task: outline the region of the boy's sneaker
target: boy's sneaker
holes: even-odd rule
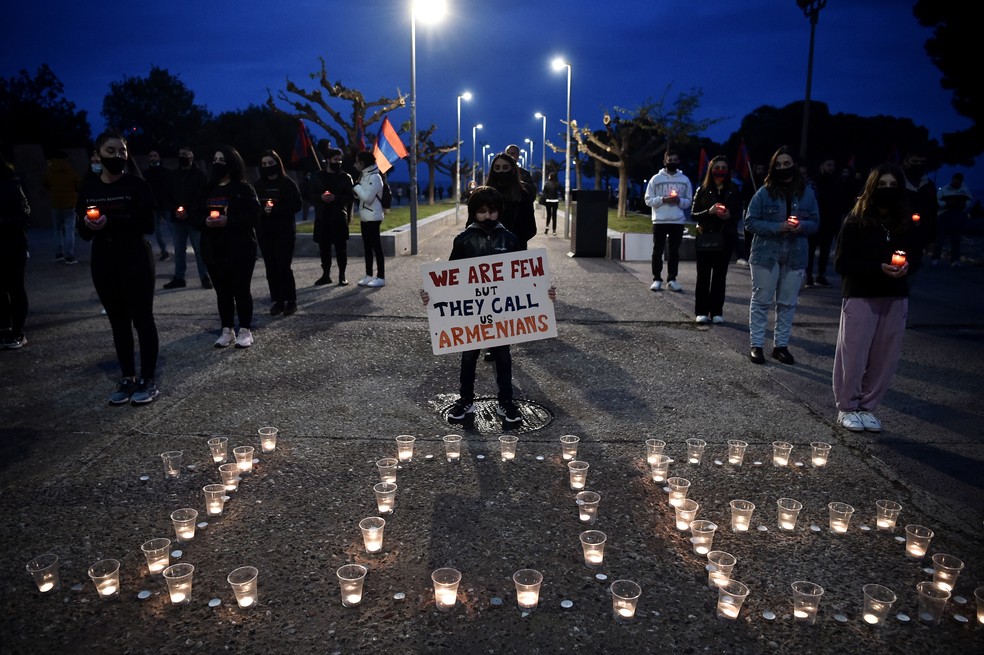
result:
[[[737,265],[747,267],[749,266],[749,263],[747,259],[743,258],[739,258],[736,262]]]
[[[661,291],[662,289],[662,281],[660,280],[656,280],[650,285],[650,290],[655,291]]]
[[[151,380],[141,380],[137,385],[135,390],[131,398],[131,403],[135,405],[146,404],[152,402],[160,394],[155,381]]]
[[[366,286],[374,279],[373,276],[367,275],[356,283],[359,286]]]
[[[707,315],[698,315],[695,319],[697,323],[702,324],[710,323],[711,322],[711,318]]]
[[[136,385],[135,381],[128,379],[123,379],[117,386],[116,390],[109,398],[109,403],[113,405],[120,405],[128,403],[136,390]]]
[[[682,286],[675,280],[670,280],[667,284],[668,288],[672,291],[677,292],[682,292]]]
[[[9,350],[18,349],[27,344],[27,339],[23,334],[19,336],[14,336],[8,333],[3,336],[0,340],[0,348]]]
[[[55,254],[54,260],[56,263],[65,261],[64,260],[64,256],[60,253],[56,253],[58,254]]]
[[[66,256],[64,259],[64,263],[69,265],[73,265],[78,263],[78,261],[76,257],[72,256]]]
[[[385,278],[375,277],[369,282],[365,286],[372,288],[377,288],[386,286]]]
[[[236,348],[247,348],[253,345],[254,340],[249,328],[239,328],[238,335],[236,338]]]
[[[497,409],[497,414],[507,423],[519,423],[523,421],[519,411],[514,402],[499,403]]]
[[[473,402],[462,399],[459,398],[452,406],[448,413],[448,418],[455,420],[463,420],[467,414],[474,414],[475,410]]]
[[[215,343],[215,347],[223,348],[228,346],[235,342],[236,338],[234,331],[230,328],[223,328],[222,333]]]

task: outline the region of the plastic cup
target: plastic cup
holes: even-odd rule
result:
[[[385,515],[392,514],[395,508],[395,496],[398,486],[394,483],[380,482],[372,487],[376,497],[377,507],[379,513]]]
[[[535,609],[538,604],[539,593],[543,580],[543,575],[538,571],[531,569],[522,569],[513,574],[513,580],[516,588],[517,598],[517,604],[520,609],[529,611]]]
[[[938,625],[942,618],[946,604],[950,597],[951,592],[934,582],[925,581],[917,584],[918,600],[918,617],[921,622],[928,625]]]
[[[670,489],[668,499],[669,504],[675,508],[687,497],[691,484],[689,480],[679,477],[672,477],[665,480]]]
[[[178,543],[186,543],[192,541],[195,535],[197,518],[198,514],[197,510],[190,508],[182,508],[171,513],[170,515],[174,528]]]
[[[708,587],[711,589],[717,589],[729,581],[733,570],[737,560],[735,556],[723,551],[712,551],[707,554],[708,563],[706,567],[708,574]]]
[[[778,516],[778,527],[780,531],[791,532],[795,530],[797,520],[799,514],[803,507],[802,503],[794,499],[788,498],[781,498],[777,500]]]
[[[573,460],[568,463],[570,489],[578,491],[583,490],[586,485],[586,480],[589,467],[589,463],[582,461]]]
[[[31,574],[38,588],[41,593],[46,593],[60,588],[59,559],[54,553],[47,553],[38,556],[29,561],[26,566],[26,570]]]
[[[560,440],[562,451],[562,461],[570,461],[576,459],[579,441],[579,437],[574,435],[561,435]]]
[[[666,445],[665,441],[657,439],[647,439],[645,443],[646,447],[647,461],[651,466],[655,464],[657,456],[662,455]]]
[[[734,500],[730,502],[731,512],[731,526],[732,532],[747,532],[749,528],[752,515],[756,506],[752,502],[745,500]]]
[[[174,479],[180,476],[183,451],[167,451],[161,454],[164,467],[165,479]]]
[[[933,582],[952,593],[958,578],[964,566],[963,562],[955,556],[941,553],[937,553],[932,556],[932,560],[934,568],[934,573]]]
[[[616,622],[621,623],[631,622],[635,616],[637,603],[641,595],[641,587],[637,583],[627,580],[615,580],[610,587],[612,597],[613,609],[613,615]]]
[[[741,606],[749,594],[749,590],[747,586],[737,581],[730,580],[718,587],[719,594],[717,608],[717,617],[729,620],[736,620],[740,612]]]
[[[458,461],[460,458],[462,435],[450,434],[442,437],[442,440],[444,444],[446,458],[448,462]]]
[[[797,581],[791,584],[793,595],[793,617],[796,622],[811,625],[815,624],[820,601],[824,591],[821,586],[811,582],[805,581]]]
[[[227,463],[219,465],[219,472],[227,493],[238,491],[238,485],[240,481],[240,471],[239,466],[235,463]]]
[[[582,491],[575,495],[575,502],[578,508],[578,514],[580,522],[588,524],[594,524],[597,518],[599,503],[601,498],[600,494],[590,491]]]
[[[141,549],[147,562],[148,570],[151,575],[160,575],[170,564],[170,552],[171,540],[166,538],[154,538],[142,544]]]
[[[457,590],[462,577],[461,572],[453,568],[441,568],[434,571],[431,576],[433,584],[435,597],[435,603],[438,609],[446,612],[455,606],[457,597]]]
[[[867,584],[863,586],[864,602],[864,606],[862,617],[863,621],[870,625],[883,625],[893,604],[897,601],[897,595],[890,589],[882,585],[876,584]]]
[[[698,438],[691,438],[686,440],[687,450],[687,459],[689,464],[694,465],[700,465],[706,446],[706,441]]]
[[[399,463],[396,458],[384,458],[377,461],[376,465],[382,482],[396,483],[397,467]]]
[[[984,625],[984,586],[975,589],[975,597],[977,609],[977,619],[978,623]]]
[[[233,449],[234,456],[241,475],[251,474],[253,467],[253,460],[255,449],[251,446],[240,446]]]
[[[366,553],[373,554],[378,552],[382,549],[385,520],[380,517],[369,517],[360,521],[359,526],[363,537]]]
[[[903,507],[897,502],[887,500],[876,500],[876,526],[879,531],[894,532],[896,525],[897,519]]]
[[[363,596],[364,582],[368,570],[365,566],[350,564],[344,565],[336,570],[336,574],[339,581],[341,594],[341,599],[343,607],[352,607],[360,604]]]
[[[258,431],[261,443],[261,452],[266,453],[273,453],[276,449],[277,439],[279,430],[275,427],[260,427]]]
[[[812,453],[811,460],[814,468],[821,468],[827,465],[831,448],[830,444],[823,442],[811,442]]]
[[[224,502],[228,497],[225,495],[226,489],[224,484],[210,484],[203,487],[203,492],[205,497],[206,511],[206,516],[218,516],[222,514],[224,507]]]
[[[172,605],[182,605],[190,603],[192,594],[192,579],[195,568],[193,565],[185,563],[179,563],[167,567],[163,572],[163,576],[168,588],[170,598]]]
[[[398,458],[399,462],[412,462],[414,443],[416,439],[413,435],[398,435],[396,439],[398,450]]]
[[[712,544],[717,525],[710,521],[706,520],[695,520],[690,523],[690,527],[692,535],[693,552],[698,555],[706,556],[712,549]]]
[[[915,524],[905,525],[906,539],[906,556],[911,559],[921,559],[925,557],[930,542],[934,536],[934,532],[927,527]]]
[[[773,449],[773,465],[776,467],[784,467],[788,466],[791,452],[793,445],[787,442],[777,441],[772,443]]]
[[[258,569],[251,566],[245,566],[234,569],[228,576],[227,580],[232,589],[239,607],[244,609],[254,607],[258,601],[258,592],[257,585]]]
[[[829,528],[832,533],[837,534],[845,534],[848,530],[852,516],[855,511],[853,507],[847,504],[839,502],[832,502],[828,504],[829,516]]]
[[[681,531],[689,530],[691,522],[695,520],[696,513],[698,512],[700,507],[698,503],[692,499],[684,498],[680,503],[675,506],[675,520],[676,528]]]
[[[503,435],[498,438],[500,445],[500,453],[502,461],[510,461],[515,459],[518,440],[518,437],[511,435]]]
[[[728,450],[728,456],[727,454],[728,463],[734,466],[742,466],[744,456],[748,445],[747,442],[740,440],[727,440]]]
[[[113,559],[107,559],[103,560],[99,560],[89,567],[88,574],[95,586],[97,593],[101,599],[106,600],[118,599],[120,596],[120,561]]]
[[[227,461],[228,449],[228,438],[224,437],[216,437],[208,440],[207,443],[210,449],[212,458],[214,463],[223,464]]]
[[[604,532],[596,530],[589,530],[581,533],[579,538],[582,547],[584,562],[588,568],[596,568],[602,565],[604,557],[604,549],[607,538]]]
[[[655,456],[654,460],[651,464],[651,474],[653,482],[664,482],[668,475],[668,469],[670,461],[670,457],[666,455],[660,454]]]

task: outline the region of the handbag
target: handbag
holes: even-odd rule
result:
[[[536,198],[537,204],[545,206],[546,202],[545,197],[543,193],[539,193]]]
[[[696,236],[695,243],[695,250],[698,252],[718,252],[723,251],[725,243],[724,234],[721,232],[702,232]]]

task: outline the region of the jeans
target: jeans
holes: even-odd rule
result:
[[[186,221],[176,221],[171,224],[174,238],[174,261],[175,265],[174,278],[184,280],[187,266],[186,256],[187,242],[191,242],[196,261],[197,269],[199,277],[204,279],[208,275],[206,267],[201,257],[201,231],[192,226]]]
[[[800,288],[803,281],[804,269],[789,269],[787,264],[778,262],[770,266],[751,264],[752,290],[749,311],[749,321],[750,343],[751,347],[763,347],[764,343],[769,309],[775,301],[776,315],[774,330],[774,347],[787,347],[789,340]]]
[[[667,255],[668,270],[667,275],[667,281],[673,281],[677,278],[679,259],[679,252],[682,241],[684,226],[680,224],[655,223],[653,227],[653,239],[652,270],[653,280],[662,280],[663,254],[668,239],[669,243]]]
[[[56,256],[62,256],[70,258],[75,258],[75,213],[73,208],[52,208],[53,225],[55,240]]]
[[[168,210],[162,210],[158,209],[154,211],[154,220],[155,228],[154,235],[160,250],[162,254],[167,252],[167,242],[165,236],[166,232],[169,231],[168,227],[171,222],[171,212]]]
[[[498,389],[498,399],[501,404],[513,401],[513,392],[511,368],[511,354],[509,345],[488,348],[495,360],[495,372]],[[481,350],[462,351],[460,374],[460,387],[459,392],[462,400],[469,402],[474,400],[474,392],[477,363]]]

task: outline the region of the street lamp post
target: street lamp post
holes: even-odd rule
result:
[[[475,183],[476,177],[477,155],[476,138],[476,131],[479,129],[483,129],[483,124],[478,124],[473,127],[472,131],[473,135],[473,146],[472,151],[473,151],[472,174],[471,179],[472,183]]]
[[[546,177],[545,165],[546,153],[546,122],[547,118],[544,114],[537,112],[534,117],[542,120],[542,142],[541,155],[541,191],[543,191]]]
[[[529,138],[524,138],[525,143],[529,144],[529,154],[528,161],[529,167],[531,170],[533,165],[534,159],[534,141]]]
[[[471,100],[472,94],[467,91],[457,96],[457,118],[456,155],[456,166],[452,176],[454,187],[455,213],[456,225],[458,222],[460,203],[460,155],[461,139],[460,135],[461,119],[461,100]]]
[[[569,238],[571,221],[570,210],[571,197],[570,188],[570,165],[571,143],[571,92],[572,70],[571,64],[558,57],[553,60],[553,68],[558,71],[566,67],[567,71],[567,110],[565,158],[565,229],[564,234],[565,238]]]
[[[826,5],[826,0],[796,0],[798,6],[803,10],[804,14],[810,21],[810,34],[806,88],[801,131],[800,152],[800,159],[805,163],[807,148],[809,113],[811,101],[811,93],[814,53],[815,31],[819,13]]]
[[[482,148],[483,175],[483,177],[488,167],[487,163],[487,159],[486,150],[490,148],[490,144],[485,144]],[[482,182],[484,185],[484,178]]]

